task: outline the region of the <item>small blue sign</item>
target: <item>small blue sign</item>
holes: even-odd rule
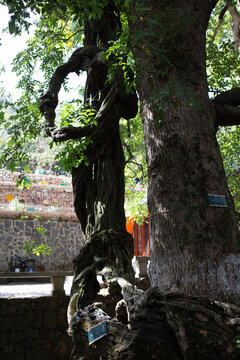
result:
[[[88,341],[90,345],[91,344],[98,340],[106,335],[107,335],[107,326],[106,322],[102,322],[102,323],[97,325],[93,327],[87,332],[88,337]]]
[[[208,201],[210,206],[216,206],[223,207],[227,207],[227,204],[226,197],[222,195],[218,195],[208,194]]]

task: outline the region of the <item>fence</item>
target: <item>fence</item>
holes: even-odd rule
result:
[[[134,239],[135,256],[149,256],[150,254],[149,234],[149,223],[150,222],[146,221],[141,225],[136,224],[138,223],[134,223],[133,228],[132,235]]]

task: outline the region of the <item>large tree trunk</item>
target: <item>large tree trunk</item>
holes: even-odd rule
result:
[[[45,115],[50,135],[57,141],[79,138],[90,135],[94,143],[86,150],[91,166],[81,165],[73,171],[73,182],[76,212],[86,235],[86,241],[75,261],[74,267],[75,273],[68,312],[69,318],[69,332],[73,339],[76,355],[82,355],[85,359],[120,360],[146,359],[187,360],[198,359],[238,359],[238,342],[239,309],[203,298],[166,292],[179,290],[188,294],[207,295],[213,298],[238,302],[238,236],[232,202],[228,191],[215,134],[214,111],[207,95],[204,49],[205,43],[204,37],[210,10],[205,1],[165,1],[154,0],[143,5],[142,11],[147,7],[148,19],[136,13],[136,22],[131,24],[137,47],[142,34],[145,42],[135,49],[135,54],[144,73],[139,75],[138,87],[145,130],[149,176],[149,206],[151,223],[152,253],[150,272],[151,283],[160,288],[149,288],[146,293],[133,287],[133,272],[131,267],[132,237],[126,232],[123,205],[123,173],[124,163],[117,123],[122,115],[128,119],[136,114],[136,94],[126,93],[121,69],[103,98],[97,117],[98,127],[55,129],[52,108],[56,108],[56,91],[49,91],[42,99],[40,107]],[[64,74],[71,69],[89,64],[88,74],[93,76],[88,85],[96,84],[98,64],[102,70],[104,64],[94,46],[90,44],[75,52],[66,64],[56,70],[50,85],[50,90],[57,88],[56,74]],[[210,208],[207,201],[207,193],[226,195],[229,207],[225,208]],[[108,287],[108,294],[105,298],[98,293],[99,287],[95,274],[101,274]],[[94,339],[94,325],[105,329],[94,344],[89,346],[86,335],[87,329],[90,341]],[[94,98],[95,90],[90,88],[85,92]],[[156,28],[156,21],[160,21],[162,27]],[[95,89],[104,93],[104,87]],[[192,18],[199,20],[193,24]],[[112,303],[109,310],[109,297]]]
[[[210,13],[217,1],[182,0],[172,2],[153,0],[144,2],[143,7],[148,8],[147,12],[136,18],[136,22],[131,22],[132,42],[136,38],[133,34],[139,34],[134,51],[139,68],[147,71],[139,73],[138,89],[141,105],[141,114],[143,119],[146,145],[149,182],[148,199],[150,217],[151,261],[149,272],[151,284],[165,291],[179,291],[189,294],[206,295],[210,298],[239,303],[240,297],[240,248],[239,235],[232,198],[228,189],[220,152],[215,135],[215,115],[208,97],[205,54],[205,35]],[[213,207],[208,204],[208,194],[225,195],[228,207]],[[159,22],[157,27],[149,22],[149,17]],[[143,46],[139,47],[139,35]]]
[[[74,157],[81,161],[85,156],[88,160],[88,166],[82,161],[72,169],[72,176],[75,211],[80,221],[82,230],[85,236],[85,242],[79,254],[74,260],[74,276],[68,310],[69,321],[76,312],[92,303],[97,297],[100,286],[97,280],[97,275],[101,276],[104,283],[108,285],[110,291],[117,293],[117,301],[122,298],[120,291],[121,287],[129,287],[134,281],[134,273],[131,262],[134,252],[132,236],[126,231],[126,221],[124,209],[124,173],[125,161],[119,131],[119,121],[121,117],[128,119],[136,116],[138,108],[138,100],[134,88],[129,94],[126,89],[123,69],[119,66],[115,68],[114,75],[111,82],[107,82],[108,68],[112,62],[104,58],[103,48],[107,51],[108,41],[116,39],[114,35],[120,27],[119,12],[111,1],[104,9],[100,19],[86,19],[84,47],[77,49],[66,63],[57,68],[51,78],[48,91],[40,97],[39,107],[45,118],[46,132],[56,142],[90,137],[90,141],[84,150],[74,147]],[[85,88],[84,105],[96,111],[94,124],[86,122],[84,126],[72,126],[57,128],[55,124],[55,110],[58,104],[58,94],[65,78],[72,72],[79,74],[80,71],[87,71],[87,80]],[[128,75],[131,79],[134,75],[129,68]]]

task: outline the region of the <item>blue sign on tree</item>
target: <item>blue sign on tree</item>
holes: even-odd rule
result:
[[[107,326],[106,322],[103,322],[93,327],[87,332],[88,337],[88,341],[90,345],[91,344],[98,340],[104,336],[107,335]]]
[[[208,201],[210,206],[214,206],[227,207],[227,204],[226,197],[222,195],[218,195],[208,194]]]

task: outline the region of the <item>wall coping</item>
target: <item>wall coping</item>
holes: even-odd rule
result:
[[[28,216],[28,218],[23,220],[35,220],[40,221],[49,220],[61,222],[74,222],[79,223],[79,221],[75,213],[73,212],[40,212],[18,211],[4,210],[0,210],[0,222],[2,218],[3,219],[14,220],[18,220],[22,218],[24,216]],[[37,220],[36,218],[37,215]]]

